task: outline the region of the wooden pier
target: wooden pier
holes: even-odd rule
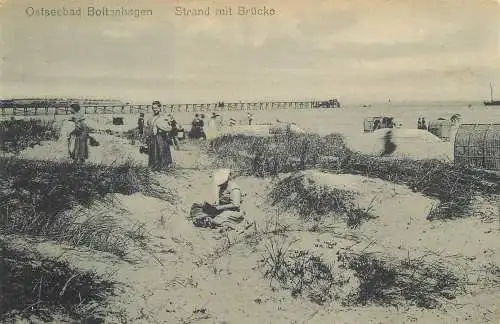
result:
[[[167,104],[162,106],[162,111],[167,113],[184,112],[195,113],[225,111],[251,111],[268,110],[291,109],[308,109],[331,108],[339,108],[340,106],[337,100],[330,100],[328,101],[272,102],[243,102],[227,103],[223,102],[204,104]],[[0,107],[0,116],[30,116],[53,115],[66,115],[70,114],[70,110],[68,106],[56,107],[46,106],[14,107]],[[133,104],[129,105],[82,105],[81,108],[85,114],[134,114],[151,112],[152,105],[138,105]]]

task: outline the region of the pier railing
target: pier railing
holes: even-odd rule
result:
[[[247,102],[225,103],[193,104],[167,104],[162,106],[162,111],[167,113],[184,112],[196,113],[201,112],[234,111],[250,111],[267,110],[290,109],[307,109],[330,108],[338,108],[338,105],[323,101],[294,101],[290,102]],[[51,115],[67,115],[71,113],[69,107],[42,106],[26,107],[17,107],[0,107],[0,115],[5,116],[28,116]],[[81,108],[85,114],[134,114],[151,112],[153,106],[149,105],[133,105],[82,105]]]

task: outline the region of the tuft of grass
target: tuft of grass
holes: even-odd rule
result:
[[[290,290],[293,297],[305,295],[310,300],[320,305],[325,303],[333,298],[331,288],[338,282],[333,273],[333,267],[325,262],[321,257],[313,255],[310,251],[300,250],[289,250],[294,241],[288,241],[281,236],[276,236],[269,239],[266,245],[266,252],[261,262],[265,271],[263,275],[271,281],[276,281],[285,289]]]
[[[0,241],[0,275],[1,279],[0,284],[0,306],[0,318],[1,322],[14,321],[20,318],[31,320],[33,316],[46,322],[61,320],[61,317],[82,321],[103,322],[99,319],[99,314],[94,305],[104,303],[107,297],[113,294],[115,284],[109,280],[105,280],[94,273],[79,271],[71,267],[68,263],[52,259],[33,253],[28,254],[12,248],[6,242]]]
[[[277,183],[269,193],[269,199],[272,206],[278,206],[287,210],[297,212],[297,214],[305,220],[320,221],[326,217],[333,216],[340,216],[345,219],[349,228],[358,228],[362,222],[374,218],[370,211],[370,207],[366,210],[355,205],[354,200],[355,194],[350,191],[331,187],[324,185],[323,186],[313,183],[309,183],[308,179],[304,173],[293,173]]]
[[[278,182],[269,193],[269,197],[273,206],[279,205],[288,210],[292,209],[298,212],[298,214],[306,220],[310,218],[317,220],[323,216],[333,213],[343,213],[350,208],[354,195],[350,192],[346,190],[331,188],[314,184],[308,184],[305,175],[300,173],[294,173]]]
[[[365,208],[355,207],[350,209],[349,209],[346,214],[346,223],[348,228],[353,229],[358,229],[361,225],[364,222],[376,218],[376,216],[370,213],[370,208],[364,209]]]
[[[344,302],[353,305],[366,305],[371,303],[383,306],[400,306],[408,303],[423,308],[435,308],[440,305],[443,299],[454,299],[457,294],[464,291],[466,282],[453,273],[440,263],[426,263],[421,259],[414,259],[394,260],[387,257],[377,256],[365,252],[359,253],[338,253],[339,261],[346,267],[354,271],[360,282],[359,289]]]
[[[42,120],[32,119],[26,120],[23,119],[19,120],[8,120],[0,121],[0,150],[10,153],[17,153],[29,147],[32,147],[41,143],[41,141],[54,140],[58,139],[58,133],[55,121],[53,120]]]

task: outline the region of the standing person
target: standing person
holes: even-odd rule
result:
[[[425,117],[422,117],[421,124],[421,126],[423,130],[427,130],[427,127],[426,122],[424,118]]]
[[[216,137],[218,132],[217,127],[217,116],[218,116],[214,111],[207,122],[207,127],[205,130],[206,137],[211,139]]]
[[[213,111],[211,116],[210,117],[210,121],[209,119],[208,126],[211,128],[216,128],[217,118],[218,115],[214,112]]]
[[[198,112],[197,114],[196,112],[195,117],[192,122],[192,126],[194,127],[198,127],[199,125],[199,120],[200,120]]]
[[[189,135],[190,138],[198,139],[200,137],[199,128],[200,123],[199,114],[196,113],[194,118],[191,124],[192,127],[191,128]]]
[[[144,133],[144,113],[140,113],[138,120],[138,132],[141,137]]]
[[[389,123],[388,127],[390,128],[394,128],[395,126],[395,122],[393,117],[390,117],[388,121]]]
[[[251,113],[248,113],[248,125],[252,125],[253,117]]]
[[[417,129],[420,129],[418,130],[422,129],[422,120],[420,116],[418,119],[417,126],[418,124]]]
[[[153,115],[147,121],[145,129],[145,137],[147,142],[149,159],[148,166],[155,171],[166,170],[173,162],[168,138],[168,134],[170,130],[170,127],[166,121],[162,119],[160,114],[161,104],[159,101],[153,101],[152,105]]]
[[[144,134],[144,113],[140,113],[138,120],[137,137],[137,139],[141,142],[143,142]],[[135,140],[133,140],[133,143],[135,143]]]
[[[171,114],[170,113],[168,123],[169,123],[171,130],[170,128],[169,136],[172,141],[173,144],[177,151],[178,149],[179,151],[179,146],[178,137],[179,131],[178,124],[173,115]]]
[[[70,131],[68,138],[68,149],[70,157],[75,163],[82,163],[87,160],[89,155],[88,144],[89,136],[87,127],[85,123],[85,118],[80,109],[80,105],[78,103],[70,104],[70,108],[72,116],[70,120],[74,123],[73,125],[74,127],[72,131]]]
[[[199,122],[200,134],[201,138],[205,139],[205,141],[207,137],[205,131],[205,120],[204,122],[205,115],[201,113]]]
[[[215,118],[217,131],[219,132],[221,131],[223,126],[224,126],[223,118],[222,115],[218,114],[216,114]]]

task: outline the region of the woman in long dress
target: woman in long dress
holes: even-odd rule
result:
[[[88,146],[89,136],[87,127],[85,123],[85,116],[80,112],[80,104],[76,103],[70,105],[72,116],[71,120],[74,124],[74,129],[69,133],[68,140],[68,149],[70,158],[76,163],[82,163],[88,159],[89,153]]]
[[[148,148],[148,152],[149,158],[148,165],[152,170],[157,171],[168,169],[172,165],[173,161],[170,148],[169,137],[170,126],[166,120],[160,115],[161,105],[159,101],[153,101],[153,116],[150,117],[147,122],[144,130]]]
[[[205,133],[206,133],[206,137],[209,139],[213,139],[213,138],[217,137],[218,133],[217,125],[217,121],[216,119],[218,115],[216,113],[212,113],[212,115],[208,121]]]

